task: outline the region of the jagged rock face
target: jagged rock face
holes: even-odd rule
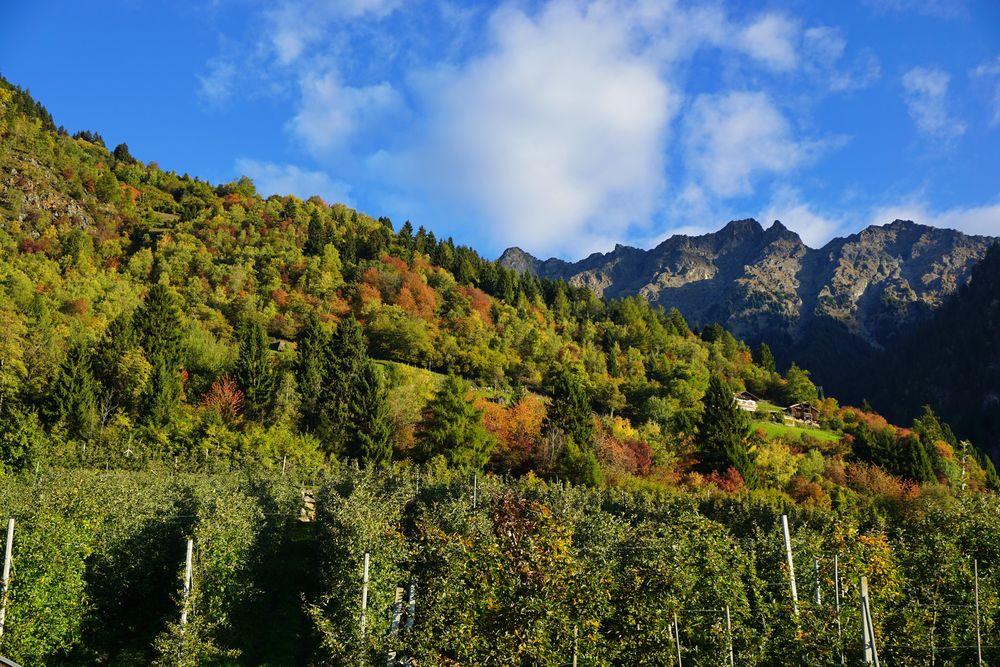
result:
[[[884,226],[872,226],[850,237],[834,239],[820,249],[809,249],[796,234],[777,221],[766,230],[753,219],[731,222],[718,232],[699,236],[673,236],[649,251],[619,245],[610,253],[597,253],[574,264],[556,259],[542,261],[516,248],[507,249],[500,261],[507,268],[587,286],[610,298],[638,294],[654,303],[677,307],[693,325],[719,322],[746,340],[780,339],[779,347],[794,347],[818,328],[844,330],[877,350],[902,331],[923,320],[969,277],[972,266],[982,258],[994,239],[897,220]]]

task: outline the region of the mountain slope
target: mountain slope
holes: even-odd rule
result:
[[[980,264],[973,269],[969,284],[963,287],[911,336],[895,345],[877,358],[871,371],[858,376],[855,394],[869,397],[872,402],[883,407],[888,418],[914,414],[927,403],[952,424],[959,436],[973,438],[993,456],[1000,454],[1000,245],[994,245]]]
[[[541,261],[515,247],[504,252],[499,261],[504,267],[586,286],[607,297],[641,295],[654,304],[678,308],[689,321],[700,326],[716,321],[747,341],[769,341],[781,363],[797,360],[813,369],[818,380],[837,389],[846,384],[842,354],[862,362],[925,319],[968,278],[973,265],[983,257],[992,239],[898,220],[883,226],[872,226],[856,234],[832,240],[820,249],[811,249],[777,220],[766,231],[755,219],[731,221],[718,232],[697,236],[675,235],[648,251],[618,245],[611,253],[596,253],[574,264],[556,259]]]

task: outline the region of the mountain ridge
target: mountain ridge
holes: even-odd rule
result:
[[[673,235],[647,251],[619,244],[608,253],[595,253],[574,263],[552,257],[543,261],[516,247],[508,248],[498,260],[502,266],[546,278],[566,280],[570,284],[586,286],[599,295],[611,298],[639,295],[654,304],[677,308],[695,327],[717,322],[750,343],[769,342],[781,364],[808,361],[818,380],[838,389],[847,383],[842,362],[861,363],[922,322],[965,282],[995,239],[898,219],[831,240],[819,248],[809,248],[798,235],[776,219],[767,229],[753,218],[730,221],[718,231],[700,235]]]

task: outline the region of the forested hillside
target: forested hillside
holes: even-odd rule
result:
[[[586,288],[516,273],[420,226],[373,217],[317,198],[260,197],[248,178],[217,186],[136,160],[124,143],[109,150],[95,131],[68,133],[24,91],[3,82],[0,95],[0,514],[18,519],[8,625],[0,649],[27,664],[385,664],[388,650],[428,665],[565,664],[574,650],[589,665],[664,664],[673,654],[673,613],[691,664],[718,664],[731,639],[740,664],[767,665],[831,661],[841,645],[856,660],[859,620],[839,640],[834,625],[832,557],[841,557],[845,599],[857,603],[856,576],[872,578],[880,637],[896,636],[892,664],[925,664],[927,645],[952,646],[948,664],[967,664],[971,639],[970,558],[984,562],[982,631],[996,632],[996,473],[991,462],[927,409],[907,426],[892,425],[872,410],[820,398],[807,370],[795,365],[780,374],[766,344],[751,349],[717,324],[693,331],[677,310],[654,307],[640,297],[605,300]],[[792,515],[800,574],[821,558],[821,603],[803,591],[799,620],[790,615],[778,517]],[[416,623],[391,628],[394,594],[415,581]],[[371,614],[360,627],[363,554],[371,556]],[[194,540],[194,589],[187,596],[180,585],[186,539]],[[729,606],[735,630],[728,634],[721,611]]]
[[[423,228],[374,218],[317,198],[259,197],[248,179],[216,186],[136,161],[123,143],[109,152],[97,133],[57,131],[47,113],[20,90],[4,86],[0,191],[3,203],[2,270],[4,467],[15,470],[40,457],[115,463],[168,457],[195,469],[248,460],[321,469],[332,457],[382,465],[393,459],[426,463],[437,456],[466,470],[551,475],[584,483],[663,484],[773,487],[827,505],[843,486],[824,466],[878,464],[905,479],[952,483],[976,465],[974,451],[927,415],[928,428],[896,429],[874,415],[818,399],[807,372],[794,367],[782,378],[765,347],[756,354],[717,325],[694,334],[678,312],[653,308],[640,298],[603,301],[586,288],[517,274]],[[824,430],[785,429],[766,408],[756,415],[760,429],[732,405],[730,394],[744,389],[781,406],[812,400]]]

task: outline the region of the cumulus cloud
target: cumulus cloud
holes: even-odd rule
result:
[[[738,91],[715,95],[700,95],[685,114],[685,157],[688,168],[699,177],[704,186],[715,195],[728,197],[753,193],[754,179],[763,174],[781,174],[789,172],[810,159],[821,146],[816,142],[798,140],[790,123],[766,93]]]
[[[898,203],[875,208],[870,217],[870,224],[877,225],[885,224],[896,219],[911,220],[915,222],[941,228],[960,230],[966,234],[1000,237],[1000,201],[978,205],[936,209],[920,198],[911,198]]]
[[[748,54],[777,70],[790,70],[795,68],[798,62],[797,46],[801,31],[798,24],[779,14],[765,14],[736,33],[736,43]]]
[[[350,203],[349,195],[350,189],[348,185],[333,180],[325,172],[305,170],[295,165],[253,160],[248,158],[238,158],[234,167],[237,174],[248,176],[253,180],[258,191],[265,197],[274,194],[284,195],[293,194],[303,199],[317,195],[329,203]]]
[[[332,151],[341,151],[349,140],[361,130],[376,129],[403,106],[400,96],[396,90],[387,82],[361,87],[345,86],[334,71],[320,74],[305,74],[299,82],[301,97],[298,109],[288,126],[310,152],[321,155],[327,155]]]
[[[948,108],[948,89],[950,81],[949,75],[939,68],[914,67],[906,72],[902,78],[905,102],[909,113],[919,131],[929,136],[944,140],[956,138],[965,132],[965,125],[950,114]]]
[[[618,17],[572,3],[553,3],[534,18],[510,7],[496,12],[491,22],[492,49],[458,69],[440,72],[424,81],[430,116],[427,139],[416,152],[416,163],[437,189],[465,199],[493,223],[494,238],[521,242],[536,250],[586,250],[619,237],[631,223],[649,218],[664,187],[664,151],[668,125],[678,108],[678,96],[659,75],[655,64],[637,54],[631,45],[629,23]]]

